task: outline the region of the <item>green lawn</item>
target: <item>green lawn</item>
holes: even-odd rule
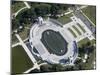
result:
[[[74,26],[72,26],[76,31],[80,36],[81,34],[81,32]]]
[[[19,42],[16,36],[14,35],[12,35],[11,44],[14,44]]]
[[[19,34],[22,40],[26,40],[24,39],[28,38],[29,35],[28,35],[30,31],[30,25],[29,25],[25,26],[25,28],[20,32],[19,33]],[[18,43],[19,42],[15,35],[12,35],[12,39],[11,40],[12,44]]]
[[[23,46],[17,46],[13,48],[12,49],[12,58],[11,65],[12,63],[11,70],[12,68],[12,73],[21,73],[29,69],[33,66],[33,64],[28,56],[22,47]]]
[[[84,12],[82,13],[86,13],[85,14],[96,26],[96,7],[94,6],[89,6],[87,7],[81,10]]]
[[[74,15],[70,14],[72,13],[69,14],[58,18],[56,19],[63,24],[65,24],[71,21],[73,21],[69,18]]]
[[[85,44],[90,40],[88,38],[84,38],[84,39],[78,42],[78,46],[80,47],[84,44]]]
[[[24,28],[25,29],[21,32],[19,34],[23,41],[24,40],[27,38],[28,38],[29,35],[28,35],[30,31],[30,29]]]
[[[72,29],[68,28],[68,29],[76,39],[77,36],[73,31]]]
[[[78,42],[78,46],[80,47],[84,44],[85,44],[90,41],[88,38],[84,38],[84,39]],[[96,44],[96,42],[93,38],[93,40],[91,40],[91,44]]]
[[[14,13],[18,11],[20,9],[26,6],[25,5],[23,2],[19,1],[12,1],[11,9],[12,13]]]
[[[86,32],[84,28],[78,23],[77,22],[78,27],[85,33]]]
[[[91,41],[92,44],[96,44],[96,40],[94,39],[92,40]]]

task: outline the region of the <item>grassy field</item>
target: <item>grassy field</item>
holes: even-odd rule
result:
[[[11,70],[12,68],[12,73],[21,73],[29,69],[33,66],[33,64],[28,56],[22,47],[23,46],[17,46],[13,48],[12,49],[12,58],[11,65],[12,63]]]
[[[81,34],[81,32],[74,26],[72,26],[76,31],[80,36]]]
[[[76,39],[77,36],[73,31],[72,29],[68,28],[68,29]]]
[[[89,6],[87,7],[81,10],[84,12],[82,13],[86,13],[85,14],[96,26],[96,7],[94,6]]]
[[[20,9],[26,6],[25,5],[23,2],[17,1],[13,1],[11,6],[11,10],[13,14],[14,13],[18,11]]]
[[[84,38],[84,39],[78,42],[78,46],[80,47],[84,44],[85,44],[90,40],[88,38]]]
[[[65,24],[71,21],[70,17],[73,16],[71,13],[70,14],[57,18],[57,20],[63,24]]]
[[[24,39],[28,38],[29,35],[28,35],[30,31],[30,25],[29,25],[25,26],[25,28],[20,32],[19,33],[19,34],[22,40],[26,40]],[[12,35],[12,39],[11,40],[12,44],[18,43],[19,42],[15,35]]]
[[[78,46],[80,47],[84,44],[85,44],[90,41],[88,38],[84,38],[84,39],[78,42]],[[93,44],[97,44],[96,43],[94,39],[92,40],[91,41],[92,46]]]
[[[30,29],[24,28],[25,29],[21,32],[19,34],[23,41],[24,40],[29,37],[28,36],[28,35],[30,31]]]
[[[11,44],[14,44],[19,42],[16,36],[14,35],[12,35]]]
[[[53,30],[47,30],[49,31],[45,31],[43,34],[43,35],[42,39],[41,39],[44,44],[48,49],[49,52],[59,55],[62,55],[66,53],[67,49],[67,43],[61,35],[57,32],[51,31]]]

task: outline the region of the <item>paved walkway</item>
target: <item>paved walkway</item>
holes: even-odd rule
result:
[[[89,19],[86,18],[83,13],[79,10],[78,10],[74,12],[74,15],[79,18],[82,19],[80,20],[84,22],[84,23],[88,28],[91,32],[95,34],[96,29],[95,28],[91,22],[90,23]],[[93,35],[94,37],[96,36],[94,35]]]
[[[80,10],[82,13],[91,23],[92,24],[95,26],[95,24],[83,13],[82,10]]]
[[[40,71],[40,66],[45,65],[48,63],[41,63],[41,64],[33,66],[33,67],[23,73],[28,73],[33,70],[35,69],[39,69]]]
[[[37,62],[30,51],[24,43],[18,34],[15,34],[16,38],[17,37],[21,44],[24,49],[30,58],[33,63],[34,65],[34,63],[37,64]]]
[[[27,2],[24,2],[25,5],[26,6],[20,9],[16,12],[14,14],[15,18],[19,13],[20,12],[23,10],[28,8],[28,9],[32,8],[30,6]]]
[[[19,42],[11,45],[13,46],[11,47],[15,47],[22,44]],[[26,41],[30,38],[25,38],[27,39],[23,40],[24,43]]]
[[[70,11],[63,14],[66,15],[67,15],[73,12],[73,10],[68,10]],[[86,8],[88,6],[81,6],[80,9]]]
[[[17,43],[12,45],[12,48],[17,46],[20,45],[20,42]]]
[[[95,24],[83,13],[82,9],[88,7],[86,6],[78,7],[77,5],[77,10],[81,12],[84,16],[85,17],[91,22],[91,25],[92,23],[95,27]]]
[[[31,71],[32,70],[37,69],[35,68],[40,69],[40,66],[43,65],[48,64],[46,63],[42,63],[38,65],[37,62],[30,51],[24,43],[18,34],[15,34],[15,35],[19,41],[20,42],[16,44],[16,45],[20,43],[30,58],[34,65],[32,68],[24,72],[25,73],[27,73]]]
[[[20,9],[15,13],[14,14],[15,18],[19,13],[20,12],[28,7],[24,7]]]
[[[27,6],[26,7],[30,9],[32,7],[26,2],[23,3]]]
[[[63,17],[61,16],[67,15],[74,12],[72,11],[74,10],[70,10],[69,8],[69,12],[66,12],[56,16],[61,17]],[[89,6],[81,6],[80,9],[82,9],[87,7]],[[51,16],[51,14],[47,15],[50,16]]]
[[[87,37],[87,38],[91,39],[89,40],[95,39],[94,36],[93,36],[91,31],[87,26],[80,18],[75,15],[72,17],[71,16],[72,22],[65,24],[63,27],[67,29],[69,28],[73,30],[73,31],[76,35],[78,37],[74,38],[74,36],[73,39],[75,39],[77,42]],[[86,32],[83,32],[82,29],[79,28],[77,24],[78,23],[84,28]],[[72,27],[74,25],[81,33],[81,35],[79,35],[77,31]]]

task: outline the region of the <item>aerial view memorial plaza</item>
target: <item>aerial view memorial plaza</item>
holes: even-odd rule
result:
[[[84,5],[65,4],[55,3],[46,3],[38,2],[12,1],[11,4],[11,29],[12,27],[11,34],[11,70],[12,74],[32,73],[36,73],[53,72],[82,70],[95,70],[96,68],[96,6]]]

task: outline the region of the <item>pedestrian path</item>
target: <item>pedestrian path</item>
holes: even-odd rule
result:
[[[28,73],[33,70],[36,69],[40,70],[40,66],[45,65],[48,63],[42,63],[38,65],[34,65],[33,67],[23,73]]]
[[[26,45],[22,40],[18,34],[15,34],[15,35],[18,39],[25,51],[28,55],[33,63],[33,64],[36,63],[37,63],[37,62],[30,51]]]
[[[12,45],[12,48],[17,46],[21,44],[19,42],[17,43]]]
[[[23,10],[28,8],[29,10],[31,8],[29,4],[26,2],[24,2],[25,5],[26,6],[20,9],[15,13],[14,14],[15,17]]]

